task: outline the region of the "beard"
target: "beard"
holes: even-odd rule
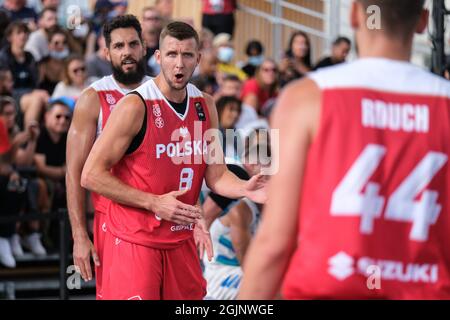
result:
[[[140,83],[145,75],[146,70],[145,65],[145,59],[143,58],[137,62],[136,65],[136,69],[128,72],[124,72],[120,64],[119,66],[112,64],[113,76],[118,82],[123,84],[126,85],[136,84]]]

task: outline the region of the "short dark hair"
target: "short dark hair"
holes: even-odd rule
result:
[[[136,16],[130,14],[118,16],[114,18],[103,26],[103,35],[105,39],[106,46],[109,48],[111,41],[111,34],[114,30],[122,28],[132,28],[136,31],[141,42],[142,42],[142,29],[140,24]]]
[[[223,96],[217,101],[216,106],[218,114],[219,120],[225,108],[228,104],[236,103],[238,106],[240,114],[242,110],[242,101],[237,98],[233,96]]]
[[[366,10],[369,6],[376,5],[381,9],[382,15],[381,14],[382,29],[386,31],[389,35],[401,37],[408,37],[414,32],[414,28],[416,27],[425,4],[425,0],[357,0],[363,5]]]
[[[342,44],[340,43],[345,43],[350,46],[351,46],[351,40],[348,38],[343,36],[339,36],[338,39],[337,37],[333,43],[333,46],[336,46]]]
[[[239,78],[238,76],[232,74],[229,74],[225,75],[225,76],[222,81],[224,82],[227,81],[238,82],[242,82]]]
[[[51,7],[47,7],[43,8],[41,12],[40,12],[38,17],[39,19],[43,18],[44,14],[47,12],[54,12],[52,13],[57,14],[57,10]]]
[[[245,52],[247,56],[250,56],[251,52],[252,51],[254,50],[261,54],[265,51],[261,42],[257,40],[252,40],[248,42]]]
[[[9,38],[15,30],[16,31],[22,31],[28,34],[30,33],[30,31],[26,23],[25,23],[21,21],[12,21],[8,26],[5,31],[5,34],[6,38]]]
[[[160,35],[160,47],[165,37],[170,36],[180,41],[193,38],[196,42],[198,48],[200,44],[199,35],[192,26],[184,22],[179,21],[175,21],[168,24],[162,31]]]

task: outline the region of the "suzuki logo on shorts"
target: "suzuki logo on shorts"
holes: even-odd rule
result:
[[[354,273],[354,259],[342,251],[337,254],[328,260],[329,267],[328,271],[330,275],[334,276],[337,280],[343,281]]]
[[[119,238],[115,238],[115,245],[116,245],[120,244],[121,240]]]
[[[170,228],[172,232],[176,232],[186,230],[190,230],[190,231],[194,230],[194,224],[192,223],[188,225],[179,225],[173,226]]]
[[[345,252],[342,251],[337,254],[328,260],[329,268],[328,273],[340,281],[342,281],[355,274],[366,276],[371,276],[375,267],[379,271],[381,280],[392,281],[397,281],[405,283],[437,283],[439,276],[439,269],[437,264],[425,263],[406,263],[399,261],[376,259],[368,257],[362,257],[356,260]]]
[[[106,223],[103,223],[102,226],[102,231],[105,232],[107,231]]]

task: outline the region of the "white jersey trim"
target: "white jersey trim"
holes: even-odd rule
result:
[[[391,60],[382,58],[363,58],[351,63],[347,63],[319,70],[308,75],[322,90],[331,89],[359,88],[392,93],[430,96],[450,98],[450,82],[440,77],[411,64],[407,62]]]

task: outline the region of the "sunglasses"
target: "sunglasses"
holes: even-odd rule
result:
[[[275,68],[262,68],[262,71],[267,72],[275,72],[273,73],[277,72],[277,69]]]
[[[157,21],[161,20],[161,18],[157,16],[153,16],[155,17],[144,17],[144,20],[147,21]]]
[[[72,70],[73,73],[84,72],[86,71],[86,67],[83,66],[83,67],[76,68]]]
[[[71,116],[67,114],[59,114],[55,116],[57,120],[59,120],[63,117],[66,121],[69,121],[71,118]]]

